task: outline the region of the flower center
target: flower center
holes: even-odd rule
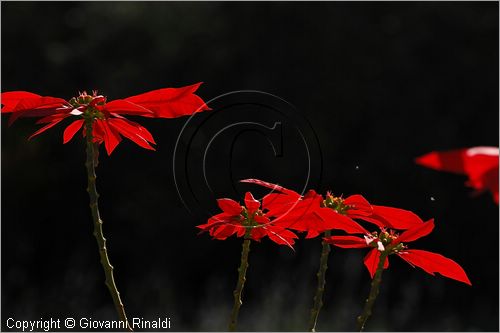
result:
[[[106,103],[106,97],[97,94],[97,91],[93,91],[92,95],[88,95],[86,91],[85,91],[78,96],[72,98],[68,101],[73,107],[74,109],[83,113],[83,117],[91,120],[96,119],[105,119],[105,114],[98,109],[98,106],[104,106]]]
[[[243,226],[250,227],[254,227],[259,225],[259,223],[255,220],[255,216],[263,216],[264,214],[261,209],[259,209],[254,212],[249,212],[247,208],[243,206],[242,205],[243,210],[241,214],[243,216],[243,220],[241,222]]]
[[[338,213],[341,214],[346,215],[348,210],[352,208],[351,206],[344,203],[344,199],[341,197],[337,197],[333,196],[329,191],[326,196],[325,200],[323,200],[323,206],[326,207],[330,208],[334,210]]]
[[[389,254],[397,253],[407,248],[407,246],[402,243],[392,244],[400,236],[391,229],[389,232],[384,229],[379,232],[374,232],[368,235],[365,235],[365,239],[368,245],[372,247],[377,248],[381,251],[389,250]]]

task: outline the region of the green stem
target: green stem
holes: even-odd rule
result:
[[[247,229],[244,240],[242,246],[241,259],[240,266],[238,269],[239,276],[236,288],[233,293],[234,297],[234,303],[228,327],[229,331],[236,331],[239,310],[242,304],[242,293],[246,279],[246,273],[249,265],[248,262],[248,257],[250,249],[250,245],[251,241],[249,237],[251,229]]]
[[[325,288],[326,273],[328,266],[328,261],[330,250],[330,245],[324,241],[322,241],[322,250],[320,258],[320,265],[319,269],[317,273],[317,287],[315,295],[313,300],[314,302],[313,307],[311,311],[309,323],[309,331],[315,332],[317,322],[320,311],[323,305],[323,295]],[[332,233],[328,230],[324,232],[324,237],[329,237]]]
[[[379,259],[379,261],[376,272],[373,279],[371,283],[371,287],[369,295],[365,302],[364,308],[362,314],[357,317],[358,329],[361,333],[364,329],[366,322],[372,313],[372,309],[379,292],[380,284],[382,280],[382,276],[384,269],[384,263],[386,259],[390,252],[390,249],[386,248],[385,251],[381,252]]]
[[[103,222],[100,217],[98,205],[98,200],[99,194],[97,193],[96,182],[96,175],[95,168],[97,164],[98,153],[97,148],[92,141],[92,124],[91,120],[86,120],[86,166],[88,177],[88,185],[87,190],[90,200],[90,205],[94,226],[94,231],[93,233],[97,241],[100,255],[100,259],[105,275],[105,283],[108,288],[113,300],[118,315],[121,322],[125,324],[128,330],[132,331],[131,327],[127,319],[124,307],[114,280],[113,272],[113,268],[108,257],[106,243],[106,239],[104,238],[102,226]]]

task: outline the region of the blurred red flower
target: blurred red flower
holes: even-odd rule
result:
[[[416,158],[416,163],[436,170],[450,172],[460,174],[467,175],[468,179],[466,185],[471,187],[479,192],[490,191],[496,204],[499,204],[499,147],[473,147],[469,148],[438,152],[432,152]]]
[[[416,266],[422,269],[429,274],[439,273],[444,276],[470,285],[471,284],[465,272],[461,266],[454,261],[439,254],[427,251],[407,249],[407,246],[403,243],[414,241],[431,233],[434,228],[434,220],[432,219],[427,222],[415,226],[404,231],[400,236],[392,230],[387,231],[384,227],[379,232],[367,233],[363,237],[353,236],[332,236],[324,239],[327,242],[340,248],[372,248],[365,257],[364,263],[373,279],[378,265],[381,252],[388,251],[389,255],[396,254],[412,266]],[[384,263],[384,269],[389,267],[389,261],[387,257]]]
[[[208,223],[197,226],[203,232],[208,231],[211,236],[216,239],[223,240],[235,234],[239,237],[246,237],[259,242],[263,237],[267,236],[276,243],[282,245],[287,245],[293,249],[294,239],[298,237],[292,232],[283,227],[275,225],[263,211],[264,210],[272,207],[266,207],[264,203],[261,210],[261,205],[259,201],[255,200],[251,192],[246,192],[244,201],[246,206],[242,206],[237,202],[229,198],[217,199],[218,205],[223,212],[208,219]]]
[[[145,149],[155,150],[152,146],[155,142],[150,132],[142,126],[123,117],[123,115],[138,116],[154,118],[174,118],[210,109],[200,97],[194,93],[202,83],[198,83],[193,85],[179,88],[169,88],[159,89],[123,99],[107,102],[105,97],[96,93],[89,95],[85,92],[67,101],[60,98],[41,96],[33,93],[22,91],[3,92],[1,96],[2,114],[10,114],[9,125],[21,117],[35,117],[40,118],[36,124],[47,124],[31,135],[30,139],[54,126],[66,118],[73,116],[81,117],[66,127],[63,136],[63,143],[68,143],[80,129],[84,127],[83,135],[85,135],[86,121],[92,121],[92,133],[93,141],[100,144],[104,142],[108,156],[114,150],[124,136]]]

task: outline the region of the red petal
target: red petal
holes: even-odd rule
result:
[[[262,208],[269,210],[270,215],[277,217],[283,215],[287,213],[298,204],[300,200],[300,196],[297,197],[279,193],[271,193],[263,197],[262,203]]]
[[[44,124],[53,122],[57,120],[63,119],[69,116],[69,114],[61,113],[56,113],[44,117],[36,121],[36,124]]]
[[[267,228],[267,234],[270,239],[276,243],[282,245],[286,245],[292,249],[293,251],[294,238],[298,238],[294,233],[285,229],[269,228]]]
[[[239,215],[242,211],[243,209],[239,203],[231,199],[226,198],[222,198],[217,200],[218,205],[221,209],[224,212],[230,215],[235,216]]]
[[[200,225],[196,227],[202,229],[201,233],[209,231],[212,236],[217,239],[224,239],[231,235],[240,230],[239,225],[234,223],[233,217],[225,213],[221,213],[214,216],[208,219],[208,223]]]
[[[406,251],[398,253],[399,256],[410,264],[410,265],[419,267],[428,273],[434,276],[434,273],[438,273],[446,277],[471,285],[471,283],[462,267],[454,261],[439,254],[427,251],[419,250],[406,250]]]
[[[413,212],[397,208],[373,205],[373,215],[370,217],[359,217],[370,222],[374,222],[373,220],[379,221],[383,225],[381,226],[396,229],[408,229],[415,226],[423,223],[423,221],[415,214]]]
[[[259,241],[264,237],[267,235],[267,231],[263,228],[265,227],[259,227],[257,228],[252,228],[251,231],[250,236],[252,240]]]
[[[151,150],[155,150],[147,141],[154,143],[154,140],[150,132],[140,125],[134,122],[125,119],[117,118],[108,118],[108,124],[118,132],[129,139],[134,142],[141,147]]]
[[[499,147],[473,147],[471,148],[461,149],[439,152],[432,152],[417,158],[416,163],[436,170],[445,171],[462,174],[468,174],[481,173],[490,168],[498,165]]]
[[[252,213],[256,211],[260,208],[260,202],[256,200],[250,192],[246,192],[244,202],[245,200],[245,205],[251,214]]]
[[[95,143],[100,143],[104,142],[105,133],[104,132],[100,125],[96,122],[95,122],[92,127],[92,131],[93,141]],[[84,131],[83,129],[84,137],[86,134],[86,125],[84,125]]]
[[[441,152],[432,152],[419,157],[415,159],[415,162],[420,165],[437,170],[453,172],[458,173],[465,173],[463,162],[463,150],[453,150],[455,151]]]
[[[408,229],[401,234],[394,242],[396,243],[403,242],[410,242],[418,239],[427,235],[431,233],[434,228],[434,219],[432,219],[427,222],[412,228]]]
[[[359,233],[364,234],[369,233],[367,230],[347,216],[337,213],[333,209],[329,208],[321,208],[315,211],[315,212],[324,222],[328,224],[328,229],[339,229],[351,234],[354,233]]]
[[[75,134],[79,131],[82,126],[84,122],[84,121],[82,118],[81,120],[77,120],[72,123],[68,126],[66,128],[63,134],[63,143],[65,144],[71,140]]]
[[[308,239],[314,238],[318,236],[319,234],[320,236],[320,232],[318,230],[310,228],[310,229],[307,230],[307,234],[305,238]]]
[[[369,272],[372,280],[376,272],[380,259],[380,251],[374,248],[374,249],[370,250],[364,259],[364,263]],[[389,266],[389,261],[387,257],[384,263],[384,269],[387,269]]]
[[[121,139],[120,135],[111,128],[109,126],[106,120],[97,119],[94,123],[94,126],[99,126],[102,131],[104,135],[104,142],[105,146],[108,156],[110,155],[119,143],[120,143]]]
[[[179,88],[168,88],[160,89],[127,98],[125,100],[141,106],[154,112],[152,117],[173,118],[191,114],[205,110],[210,110],[202,99],[194,93],[202,83],[198,83],[193,85]]]
[[[421,165],[437,170],[467,175],[469,179],[466,185],[470,186],[479,191],[488,190],[492,193],[494,200],[498,205],[498,193],[499,147],[471,147],[473,148],[460,149],[441,152],[433,152],[417,158],[416,162]]]
[[[103,110],[111,113],[124,114],[136,115],[141,116],[148,116],[154,115],[154,112],[139,105],[138,105],[126,100],[120,99],[118,100],[114,100],[109,102],[105,104]]]
[[[323,239],[330,244],[343,248],[366,248],[370,246],[366,244],[366,239],[355,236],[333,236],[329,237]]]
[[[237,237],[244,237],[244,236],[246,233],[246,228],[242,226],[238,228],[237,229]]]
[[[371,214],[373,213],[373,209],[371,205],[363,196],[359,195],[354,195],[347,197],[344,201],[344,205],[349,205],[350,207],[347,211],[347,215],[351,217],[372,215]]]
[[[61,110],[60,104],[56,106],[45,106],[38,108],[12,112],[9,118],[8,122],[8,126],[11,126],[14,121],[20,118],[27,117],[45,117],[49,115],[59,114],[64,113],[68,114],[72,111],[69,108]]]
[[[67,115],[64,115],[55,119],[55,120],[43,127],[38,130],[29,137],[28,140],[30,140],[34,137],[40,134],[54,126],[60,122],[65,118],[69,116],[69,114],[65,114]]]
[[[286,204],[281,207],[277,206],[277,202],[273,202],[273,206],[269,205],[270,209],[267,215],[270,216],[274,216],[273,224],[278,225],[282,227],[289,228],[300,231],[307,231],[314,228],[316,231],[321,232],[328,229],[328,224],[319,218],[315,213],[316,210],[320,209],[320,197],[310,197],[310,198],[299,200],[295,200],[294,198]],[[289,197],[288,195],[284,195],[282,196]]]
[[[12,92],[6,92],[1,94],[2,102],[3,106],[1,112],[4,113],[13,113],[9,119],[9,125],[17,119],[17,118],[27,116],[42,117],[52,113],[56,112],[56,109],[68,104],[64,99],[51,97],[45,97],[35,94],[22,91],[16,91]]]
[[[255,221],[260,224],[269,224],[270,222],[269,218],[265,216],[257,215],[255,215],[254,218]]]
[[[281,193],[290,195],[296,197],[300,197],[300,194],[292,190],[290,190],[279,185],[267,182],[257,179],[243,179],[245,180],[240,180],[240,182],[245,183],[250,183],[259,185]]]
[[[215,238],[221,240],[223,240],[237,232],[238,230],[235,226],[229,225],[223,225],[223,226],[216,228],[215,228],[211,230],[211,235]]]
[[[1,110],[2,113],[8,113],[13,112],[14,109],[17,104],[23,99],[30,99],[41,98],[42,96],[32,93],[24,91],[13,91],[11,92],[7,92],[1,93],[1,103],[3,106]]]

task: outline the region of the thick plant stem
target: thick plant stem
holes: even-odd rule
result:
[[[87,190],[90,200],[90,206],[94,227],[94,231],[93,233],[97,241],[100,255],[100,259],[105,275],[105,283],[108,288],[111,295],[120,320],[126,327],[130,331],[132,331],[131,327],[127,319],[124,307],[114,280],[113,272],[113,268],[108,257],[106,243],[106,239],[104,238],[102,226],[103,222],[100,217],[98,206],[98,200],[99,194],[97,193],[96,182],[96,174],[95,169],[97,162],[97,156],[96,147],[92,141],[92,123],[89,121],[86,122],[86,164],[88,179],[88,185]]]
[[[315,295],[313,301],[314,302],[313,307],[311,311],[308,331],[315,332],[317,322],[320,311],[323,305],[323,295],[325,287],[326,273],[328,266],[328,261],[330,250],[330,245],[323,240],[322,243],[322,250],[320,258],[320,265],[317,274],[317,287]],[[329,237],[332,233],[328,230],[324,232],[324,237]]]
[[[234,303],[229,324],[228,328],[230,332],[231,331],[236,331],[239,310],[242,304],[242,293],[246,279],[246,274],[248,266],[248,257],[250,249],[250,245],[251,241],[249,237],[250,237],[250,229],[248,229],[245,235],[242,247],[240,267],[238,269],[239,276],[236,288],[233,293],[234,297]]]
[[[381,252],[379,261],[376,272],[373,279],[371,283],[371,287],[369,295],[365,302],[364,308],[362,314],[357,317],[357,321],[358,329],[361,333],[363,331],[365,326],[366,322],[371,315],[373,306],[378,295],[379,291],[380,284],[382,280],[382,275],[384,270],[383,266],[386,259],[389,254],[389,249],[388,251],[387,247],[385,251]]]

